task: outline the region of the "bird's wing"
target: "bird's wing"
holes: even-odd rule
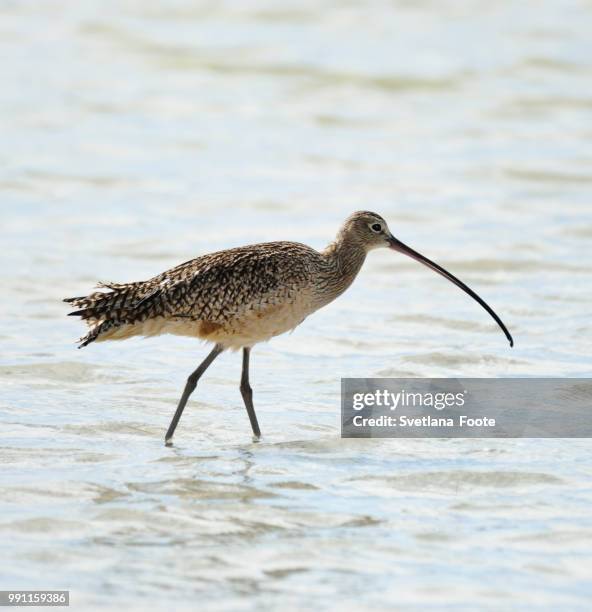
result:
[[[296,243],[276,242],[231,249],[203,256],[180,265],[152,279],[152,289],[143,296],[136,306],[140,310],[153,309],[155,316],[188,317],[198,320],[220,321],[244,309],[254,308],[259,303],[267,301],[272,296],[277,299],[296,291],[310,282],[312,271],[310,257],[317,252]]]

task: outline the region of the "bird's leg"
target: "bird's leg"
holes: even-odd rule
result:
[[[258,439],[261,435],[252,399],[252,389],[249,383],[249,367],[250,347],[243,347],[243,356],[242,371],[240,389],[245,405],[250,421],[254,436]]]
[[[198,380],[219,354],[223,352],[224,348],[220,345],[216,344],[213,349],[193,373],[188,377],[187,382],[175,413],[165,436],[165,445],[169,446],[172,445],[172,438],[176,428],[187,402],[189,397],[196,387]]]

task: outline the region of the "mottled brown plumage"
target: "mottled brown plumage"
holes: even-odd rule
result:
[[[266,340],[296,326],[307,316],[339,295],[353,281],[365,258],[366,245],[352,235],[342,233],[325,251],[319,252],[305,245],[292,242],[273,242],[240,247],[205,255],[186,262],[146,281],[126,284],[102,283],[100,287],[106,289],[83,297],[66,299],[80,309],[69,314],[81,317],[90,327],[89,332],[80,340],[82,348],[94,341],[127,338],[136,335],[154,335],[166,332],[192,336],[219,343],[226,348],[236,349]],[[384,222],[379,216],[373,214],[369,220]]]
[[[273,242],[230,249],[202,256],[179,265],[146,281],[123,284],[107,283],[98,286],[102,290],[83,297],[65,299],[79,309],[69,314],[81,317],[89,327],[88,333],[80,339],[80,348],[96,341],[124,339],[136,335],[150,336],[165,333],[193,336],[216,344],[211,353],[189,378],[172,422],[166,435],[166,443],[170,442],[184,407],[199,378],[211,363],[223,350],[243,348],[243,370],[241,390],[255,436],[260,436],[248,376],[250,350],[253,345],[293,329],[309,315],[335,299],[351,284],[363,265],[367,252],[375,248],[388,247],[412,257],[449,279],[479,302],[501,326],[511,343],[512,338],[500,319],[482,299],[450,273],[405,245],[392,236],[384,219],[375,213],[361,211],[348,217],[333,242],[321,252],[299,243],[289,242]]]

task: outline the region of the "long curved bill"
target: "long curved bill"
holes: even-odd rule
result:
[[[412,258],[428,267],[444,277],[459,287],[481,305],[491,316],[501,328],[512,347],[514,343],[511,335],[506,327],[500,318],[486,302],[471,289],[456,277],[440,266],[422,255],[392,236],[390,236],[389,241],[390,248]]]

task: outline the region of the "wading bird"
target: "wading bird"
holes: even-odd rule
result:
[[[199,379],[214,360],[226,349],[243,350],[240,389],[255,437],[259,439],[260,434],[249,382],[249,359],[252,346],[295,328],[309,315],[331,302],[348,288],[359,272],[369,251],[384,247],[400,252],[422,263],[454,283],[481,305],[499,325],[513,347],[513,339],[502,321],[486,302],[451,273],[401,242],[392,235],[385,220],[376,213],[361,211],[348,216],[333,242],[320,252],[300,243],[288,242],[273,242],[234,248],[205,255],[181,264],[149,280],[122,284],[102,283],[97,287],[105,289],[86,296],[64,299],[79,309],[69,314],[81,317],[91,329],[80,340],[80,349],[94,341],[119,340],[139,335],[150,336],[166,333],[195,337],[213,343],[214,347],[205,359],[189,377],[165,437],[165,444],[169,445],[186,404]]]

